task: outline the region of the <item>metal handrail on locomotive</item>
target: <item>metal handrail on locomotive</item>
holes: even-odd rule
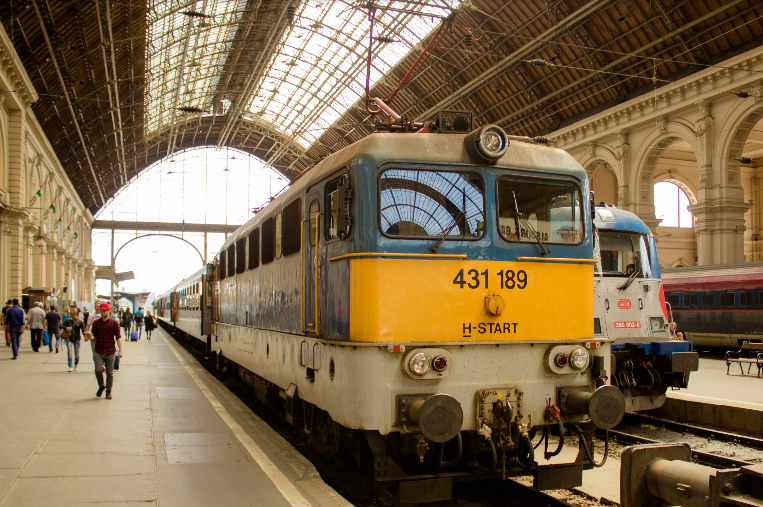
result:
[[[252,386],[259,399],[283,410],[286,420],[307,433],[319,453],[349,449],[361,466],[366,458],[378,484],[392,484],[406,502],[449,498],[452,480],[534,475],[536,489],[558,489],[581,484],[583,469],[593,468],[592,442],[595,426],[607,429],[617,425],[626,410],[623,394],[607,383],[611,354],[609,336],[594,336],[594,268],[592,210],[586,173],[568,152],[507,135],[497,125],[471,129],[471,112],[448,112],[458,118],[427,125],[416,134],[377,132],[325,158],[227,239],[213,263],[161,297],[159,317],[172,332],[185,326],[218,364]],[[563,459],[564,433],[573,433],[575,452]],[[532,437],[546,437],[546,453],[535,455]],[[550,428],[563,434],[549,452]],[[195,316],[197,323],[189,327],[185,312]]]
[[[699,363],[698,353],[694,352],[691,342],[673,340],[669,328],[673,316],[666,304],[657,254],[655,237],[641,219],[633,213],[612,206],[597,205],[594,221],[595,240],[594,255],[599,261],[595,266],[594,334],[614,340],[612,347],[615,362],[610,373],[611,383],[621,389],[625,396],[628,411],[638,411],[659,408],[665,402],[667,389],[687,388],[690,372],[697,371]]]

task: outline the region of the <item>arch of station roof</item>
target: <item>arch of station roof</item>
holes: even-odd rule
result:
[[[158,236],[175,238],[185,242],[192,247],[196,251],[200,258],[202,265],[205,265],[205,261],[203,255],[195,245],[186,239],[181,236],[175,234],[167,233],[147,233],[132,238],[120,246],[120,247],[115,253],[112,259],[112,265],[115,265],[116,260],[123,248],[134,241],[148,237],[153,237]]]

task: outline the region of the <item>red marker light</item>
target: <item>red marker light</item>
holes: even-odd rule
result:
[[[437,371],[443,371],[447,366],[447,360],[445,357],[441,356],[436,356],[438,357],[435,357],[432,364],[434,369]]]
[[[568,362],[568,358],[567,354],[563,353],[559,353],[555,358],[555,363],[558,367],[562,367],[566,366]]]

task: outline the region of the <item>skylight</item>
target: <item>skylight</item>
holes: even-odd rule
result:
[[[146,134],[152,133],[179,120],[181,113],[177,108],[195,108],[199,112],[208,110],[208,100],[212,94],[245,6],[247,0],[216,0],[200,1],[174,0],[149,0],[148,21],[146,79]]]
[[[301,5],[298,10],[295,24],[285,35],[250,103],[249,111],[277,126],[282,133],[295,137],[301,146],[309,146],[364,94],[369,32],[368,11],[340,1],[315,2],[311,1]],[[440,23],[439,17],[424,17],[399,10],[422,12],[436,16],[447,16],[457,2],[439,0],[428,5],[405,1],[386,2],[377,9],[373,37],[393,42],[374,42],[374,55],[371,72],[371,84],[375,83]]]

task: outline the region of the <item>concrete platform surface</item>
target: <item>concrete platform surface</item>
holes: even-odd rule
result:
[[[744,365],[744,373],[741,372],[738,364],[732,364],[728,376],[725,360],[701,358],[698,371],[690,374],[689,388],[668,392],[668,397],[680,400],[703,402],[708,404],[731,406],[759,411],[763,411],[763,378],[757,378],[757,370],[754,365],[747,375],[747,365]]]
[[[18,360],[12,361],[9,348],[0,361],[0,507],[108,505],[112,507],[136,505],[179,506],[244,505],[283,507],[342,507],[351,505],[321,480],[313,465],[246,407],[162,330],[155,330],[152,339],[126,344],[120,370],[115,373],[113,400],[95,397],[97,387],[89,343],[82,342],[80,371],[68,373],[66,353],[32,352],[26,332]]]

